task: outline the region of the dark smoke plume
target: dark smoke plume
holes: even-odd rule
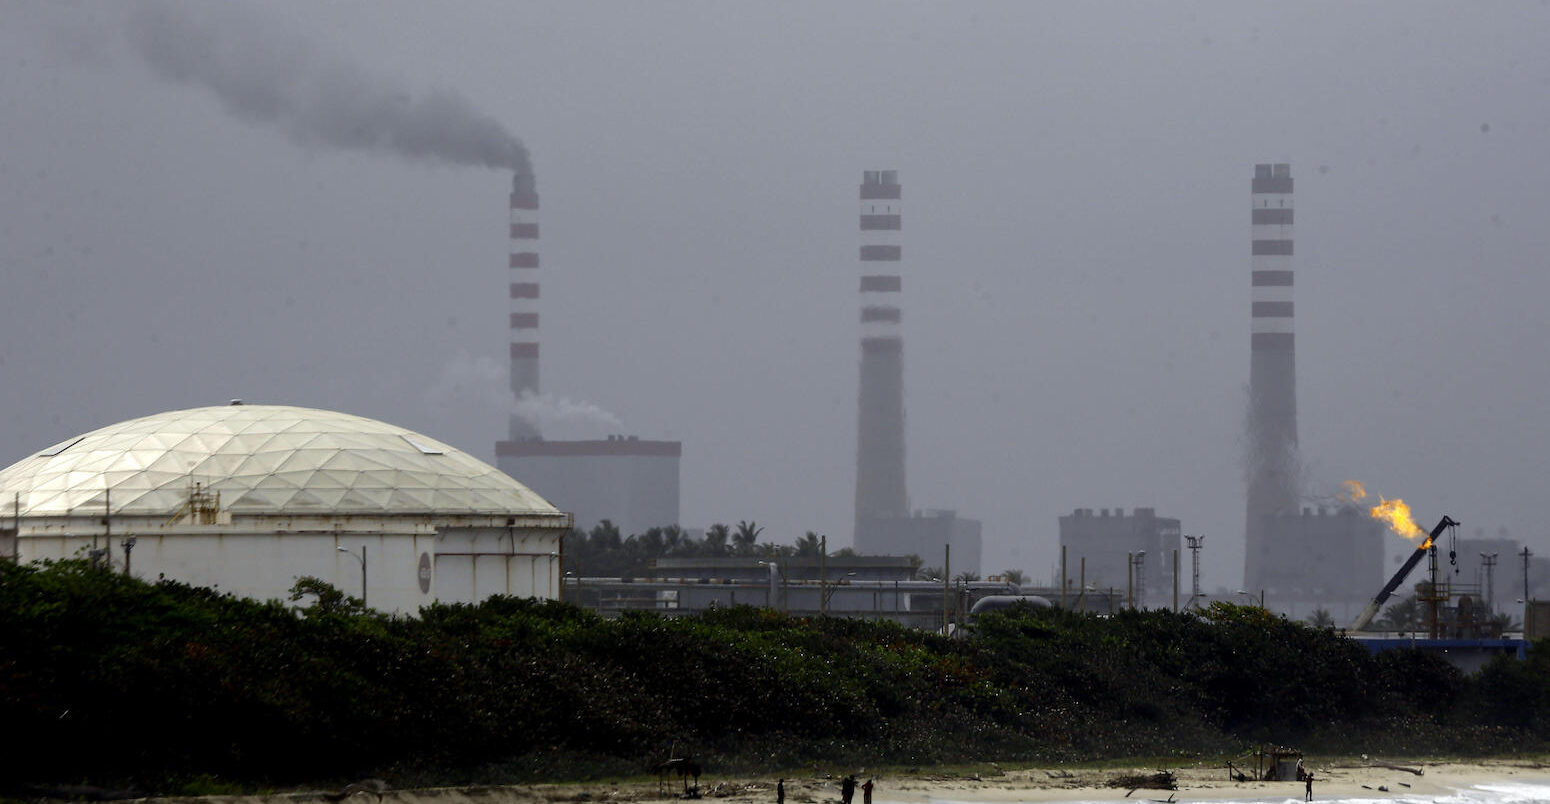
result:
[[[301,145],[387,153],[411,159],[467,166],[507,169],[522,175],[532,175],[527,153],[520,140],[458,93],[442,90],[415,97],[392,82],[320,51],[309,41],[233,4],[176,4],[148,2],[134,6],[127,29],[131,46],[158,76],[173,82],[200,87],[214,94],[228,111],[240,119],[277,128]]]

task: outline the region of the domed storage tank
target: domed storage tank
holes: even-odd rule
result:
[[[165,577],[260,599],[284,599],[300,576],[318,577],[384,611],[412,613],[431,601],[472,602],[494,594],[556,598],[560,588],[562,540],[572,519],[522,484],[460,450],[405,428],[350,414],[298,407],[236,404],[161,413],[116,424],[65,440],[0,470],[0,526],[8,530],[9,554],[21,561],[80,557],[145,578]]]

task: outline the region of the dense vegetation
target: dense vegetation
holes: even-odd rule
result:
[[[1526,662],[1503,661],[1470,678],[1431,656],[1401,651],[1374,656],[1333,632],[1286,620],[1254,607],[1218,604],[1202,615],[1146,610],[1104,618],[1045,609],[984,617],[968,638],[953,639],[883,623],[836,619],[791,619],[771,611],[740,608],[677,620],[638,614],[611,621],[560,603],[498,598],[477,606],[433,606],[413,620],[361,612],[358,602],[320,583],[303,584],[307,609],[246,600],[172,582],[150,584],[76,563],[22,566],[0,562],[0,745],[13,783],[90,783],[172,791],[200,777],[251,785],[315,784],[381,773],[404,783],[532,780],[644,772],[671,749],[694,752],[711,773],[797,767],[808,763],[913,764],[978,759],[1061,761],[1125,756],[1184,757],[1231,752],[1264,740],[1316,751],[1492,753],[1543,747],[1550,738],[1550,645],[1541,644]]]

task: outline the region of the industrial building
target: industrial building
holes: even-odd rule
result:
[[[914,555],[931,565],[952,549],[951,572],[980,573],[981,529],[979,521],[958,518],[953,510],[912,515],[906,484],[902,317],[902,188],[895,170],[865,170],[859,190],[860,344],[856,481],[853,545],[863,555]]]
[[[660,558],[644,577],[566,577],[565,599],[612,617],[624,611],[651,611],[667,616],[687,615],[714,608],[744,605],[769,608],[795,616],[834,616],[889,620],[914,627],[936,629],[964,621],[974,604],[987,596],[1019,595],[1019,588],[1003,581],[958,581],[940,578],[917,579],[915,562],[905,556],[787,556],[706,558],[702,557]]]
[[[533,175],[515,172],[510,200],[509,296],[510,300],[510,385],[517,406],[510,417],[509,438],[494,445],[498,467],[509,475],[520,477],[547,499],[574,514],[577,526],[588,530],[606,518],[628,536],[655,527],[679,524],[681,443],[673,441],[645,441],[633,436],[611,436],[602,440],[545,440],[539,422],[525,411],[522,404],[540,395],[540,262],[538,250],[540,201]]]
[[[162,577],[258,599],[285,599],[299,577],[317,577],[385,612],[411,614],[431,602],[475,602],[493,595],[550,598],[559,596],[563,537],[571,530],[572,518],[497,469],[435,439],[379,421],[323,409],[234,403],[230,405],[173,411],[122,422],[63,441],[0,470],[0,550],[16,561],[79,558],[149,580]]]
[[[681,442],[644,440],[631,436],[615,436],[597,440],[515,440],[496,443],[497,466],[506,474],[527,479],[559,508],[573,512],[576,527],[587,532],[606,518],[625,536],[640,534],[651,528],[679,523],[679,469]]]
[[[939,567],[952,576],[965,572],[978,575],[982,564],[981,544],[982,540],[981,523],[977,520],[959,517],[953,510],[925,510],[902,516],[873,516],[859,519],[856,535],[857,550],[865,555],[880,554],[917,557],[924,565]],[[859,549],[864,545],[876,545],[879,549]]]
[[[1244,588],[1295,613],[1303,613],[1316,607],[1329,610],[1339,622],[1347,622],[1370,601],[1386,579],[1383,570],[1386,541],[1395,537],[1389,536],[1385,525],[1352,505],[1333,508],[1309,507],[1296,514],[1280,514],[1262,519],[1264,538],[1252,547],[1259,552],[1253,559],[1260,569],[1256,584]]]
[[[1086,591],[1121,592],[1138,607],[1160,604],[1170,595],[1175,581],[1176,557],[1181,547],[1181,520],[1157,516],[1154,508],[1137,507],[1128,515],[1123,508],[1094,510],[1081,508],[1059,518],[1059,536],[1062,553],[1065,557],[1067,597]]]

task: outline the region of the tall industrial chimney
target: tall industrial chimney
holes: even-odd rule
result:
[[[902,190],[895,170],[864,171],[860,192],[860,314],[861,336],[856,496],[856,550],[883,552],[887,545],[862,544],[870,530],[864,521],[909,516],[906,488],[902,348],[900,294],[902,290],[900,237],[902,227],[901,208]]]
[[[509,287],[510,303],[510,376],[511,388],[516,398],[539,394],[539,284],[537,280],[539,257],[537,252],[539,199],[534,175],[513,174],[513,186],[510,198],[510,248],[509,267],[512,273]],[[517,441],[541,438],[537,423],[518,413],[512,413],[510,421],[510,440]]]
[[[1289,164],[1257,164],[1251,186],[1251,356],[1247,443],[1248,476],[1245,561],[1245,589],[1265,589],[1267,577],[1276,573],[1269,564],[1274,516],[1296,512],[1299,494],[1293,301],[1293,183]]]

